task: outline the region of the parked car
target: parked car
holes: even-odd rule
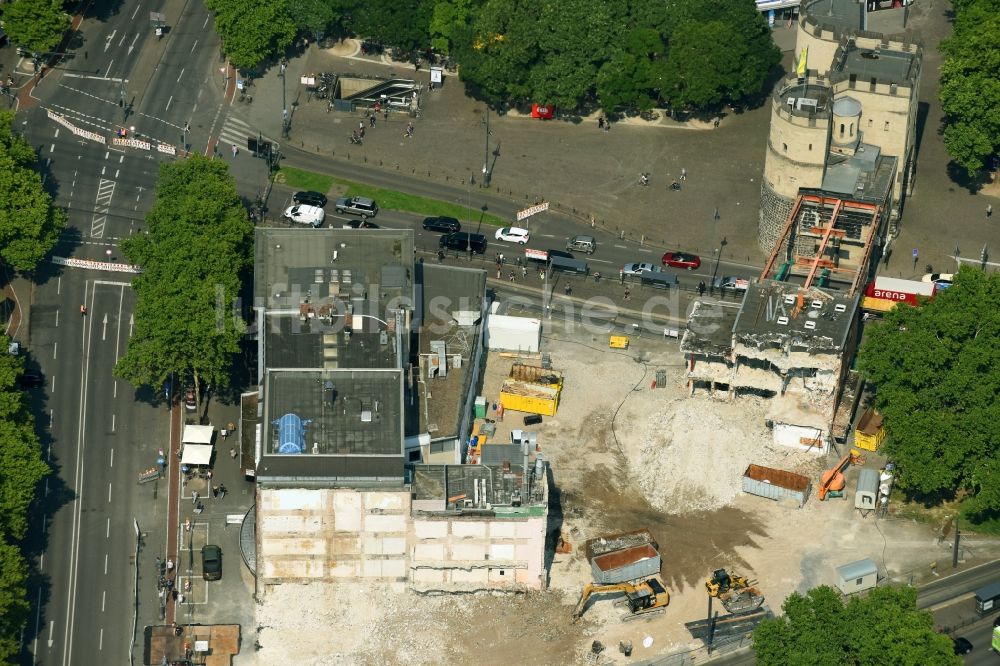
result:
[[[954,655],[966,655],[973,651],[973,644],[966,638],[963,637],[953,638]]]
[[[428,217],[423,220],[422,227],[425,230],[443,233],[451,233],[461,231],[461,224],[457,219],[450,217],[440,216],[438,217]]]
[[[209,581],[222,579],[222,551],[219,546],[209,544],[202,547],[201,553],[202,561],[203,579]]]
[[[498,229],[495,234],[495,240],[525,244],[530,240],[530,235],[527,229],[511,226]]]
[[[322,225],[325,218],[325,213],[324,209],[318,207],[305,204],[298,204],[287,208],[284,212],[284,217],[293,222],[304,224],[308,224],[316,228]]]
[[[691,270],[699,268],[701,264],[701,260],[699,256],[687,253],[679,252],[668,252],[663,255],[661,260],[662,264],[674,268],[681,268]]]
[[[379,229],[378,225],[365,219],[361,219],[359,220],[351,220],[347,222],[343,225],[343,228],[364,229]]]
[[[487,239],[482,235],[463,232],[457,232],[441,236],[439,240],[439,247],[443,249],[448,249],[465,252],[470,250],[475,253],[480,254],[484,254],[487,246]]]
[[[938,289],[945,289],[951,286],[954,278],[954,274],[938,273],[927,273],[922,278],[922,282],[933,282]]]
[[[293,202],[300,204],[305,204],[322,208],[327,204],[328,200],[326,196],[319,192],[313,191],[301,191],[295,193],[293,196]]]
[[[742,291],[747,291],[750,282],[749,279],[730,276],[717,277],[712,285],[717,289],[726,289]]]
[[[357,196],[352,198],[344,197],[337,199],[335,205],[337,212],[342,213],[346,213],[358,215],[363,219],[376,216],[378,212],[378,207],[375,201],[371,198]]]
[[[44,386],[44,379],[41,374],[30,372],[26,372],[18,376],[17,383],[21,388],[34,388]]]
[[[566,251],[579,251],[588,254],[592,254],[596,248],[596,241],[594,237],[589,235],[577,235],[567,240]]]
[[[645,261],[640,263],[633,263],[625,264],[621,270],[622,273],[627,276],[640,276],[644,273],[653,272],[660,272],[661,268]]]

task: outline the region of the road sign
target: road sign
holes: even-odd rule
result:
[[[918,249],[916,248],[915,247],[912,251],[912,256],[915,260],[916,259],[918,258]]]
[[[546,251],[527,248],[525,251],[525,257],[529,259],[534,259],[544,261],[548,260],[548,252]]]
[[[535,205],[517,212],[516,217],[517,221],[521,221],[535,214],[549,210],[549,202],[542,202],[542,203]]]

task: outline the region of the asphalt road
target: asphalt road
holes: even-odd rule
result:
[[[1000,662],[1000,656],[991,648],[994,615],[991,615],[955,634],[966,638],[973,644],[973,651],[964,657],[964,661],[967,666],[977,666],[994,665]]]
[[[161,484],[137,485],[137,472],[156,465],[158,450],[168,442],[166,411],[150,393],[136,394],[131,385],[115,378],[111,371],[127,346],[134,302],[129,273],[103,273],[46,265],[38,274],[31,319],[31,359],[47,379],[36,406],[48,416],[47,454],[57,473],[46,488],[47,521],[39,537],[41,581],[31,593],[38,608],[26,642],[36,662],[50,664],[127,664],[134,645],[136,574],[140,588],[139,627],[159,619],[152,558],[165,552],[166,490]],[[143,229],[161,160],[159,152],[111,146],[111,138],[120,127],[129,126],[129,136],[168,142],[181,147],[188,122],[210,124],[218,114],[220,91],[209,75],[218,45],[202,2],[169,0],[130,6],[104,1],[89,6],[76,53],[47,75],[33,93],[40,105],[24,113],[23,131],[42,156],[45,180],[57,203],[69,211],[69,226],[54,254],[101,260],[118,256],[117,241]],[[46,116],[51,109],[78,128],[107,137],[107,145],[81,138]],[[170,31],[157,40],[149,23],[150,11],[165,13]],[[136,568],[137,527],[147,543]],[[78,313],[81,302],[89,306],[86,318]]]

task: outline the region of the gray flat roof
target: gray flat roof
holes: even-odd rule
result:
[[[897,158],[882,155],[880,147],[862,143],[853,156],[845,157],[832,154],[825,171],[822,186],[822,192],[832,193],[844,198],[849,198],[870,203],[888,204],[896,172]]]
[[[840,32],[847,33],[864,29],[864,5],[856,0],[813,0],[809,2],[804,2],[800,10],[820,24],[831,26]]]
[[[851,580],[863,577],[867,575],[877,574],[878,568],[876,564],[873,560],[867,558],[861,560],[843,565],[836,569],[838,576],[843,580]]]
[[[521,494],[523,479],[523,464],[520,455],[508,465],[417,465],[413,467],[413,499],[417,501],[440,501],[446,503],[448,498],[464,495],[462,499],[475,500],[478,494],[475,487],[477,481],[486,480],[487,503],[494,505],[510,505],[515,495]],[[544,486],[546,482],[544,478],[534,479],[532,460],[529,464],[528,475],[532,487],[527,498],[521,497],[524,506],[547,504],[547,497],[542,493],[538,502],[534,501],[538,496],[535,492],[542,489],[533,487],[538,483]]]
[[[733,331],[740,309],[735,305],[714,301],[696,300],[688,318],[680,346],[682,352],[705,354],[713,356],[728,355],[732,348],[733,338]]]
[[[265,382],[265,403],[262,439],[262,450],[268,454],[314,460],[323,456],[403,455],[402,415],[403,373],[402,369],[382,370],[272,370],[267,371]],[[281,419],[292,414],[301,423],[302,435],[300,453],[282,453],[278,450],[291,438],[279,426]]]
[[[845,74],[856,76],[859,83],[868,82],[872,79],[882,83],[909,84],[911,76],[912,67],[916,57],[915,53],[883,49],[874,50],[870,49],[859,49],[852,43],[847,46],[845,57],[835,59],[836,70]]]
[[[812,287],[802,293],[802,307],[798,308],[798,297],[802,286],[791,283],[765,280],[750,285],[734,328],[734,336],[737,344],[756,349],[784,349],[790,352],[823,353],[838,353],[842,351],[852,324],[859,297]]]

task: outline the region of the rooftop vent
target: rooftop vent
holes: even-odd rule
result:
[[[814,321],[810,320],[804,322],[804,327],[809,330],[815,330],[816,326],[816,322]]]
[[[784,303],[788,305],[794,304],[795,298],[794,294],[785,294],[784,297]]]
[[[823,304],[823,302],[819,300],[813,300],[811,303],[811,308],[817,310],[822,308]]]
[[[840,313],[842,313],[846,311],[846,305],[844,304],[836,304],[834,307],[835,312]]]
[[[777,323],[780,325],[787,326],[789,323],[789,318],[786,316],[781,316],[777,318]]]

